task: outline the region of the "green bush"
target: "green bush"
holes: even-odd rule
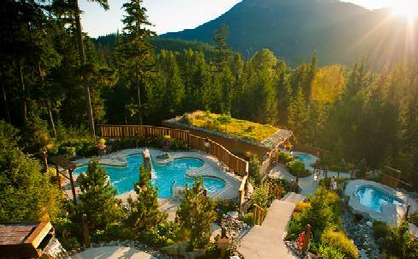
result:
[[[93,141],[85,140],[72,140],[70,141],[64,142],[58,145],[57,155],[61,155],[69,158],[78,157],[89,157],[97,155],[97,149],[96,145]]]
[[[310,172],[307,170],[305,170],[305,164],[302,162],[298,160],[295,160],[288,162],[286,165],[289,171],[292,175],[297,176],[299,172],[299,177],[306,177],[310,175]]]
[[[243,217],[242,221],[246,223],[247,225],[252,226],[253,224],[253,213],[251,212],[247,213],[246,213]]]
[[[350,258],[355,259],[359,257],[359,253],[356,247],[348,238],[345,234],[345,233],[338,231],[333,231],[332,229],[328,229],[322,234],[321,239],[321,241],[323,246],[333,247],[333,249],[339,250],[341,253],[345,255],[345,258]]]
[[[253,204],[256,204],[261,207],[266,209],[267,208],[269,207],[270,203],[269,189],[270,187],[268,183],[265,183],[259,186],[260,187],[255,188],[252,198]]]
[[[238,209],[238,205],[236,201],[231,199],[232,200],[219,200],[215,201],[215,209],[218,215],[218,219],[220,220],[225,213],[232,211],[237,211]]]
[[[306,219],[302,213],[298,213],[294,214],[288,226],[287,231],[287,235],[285,239],[288,240],[297,240],[300,234],[304,231],[304,227],[306,226]]]
[[[278,162],[281,163],[286,164],[294,160],[293,159],[293,158],[289,153],[285,152],[279,152],[277,159]]]
[[[409,225],[409,221],[402,221],[397,228],[392,229],[391,234],[383,239],[383,242],[380,243],[382,250],[390,256],[398,257],[407,259],[418,258],[418,240],[414,239],[410,234]]]
[[[383,238],[390,235],[391,234],[391,230],[389,226],[385,223],[381,221],[374,221],[373,224],[373,234],[375,239]]]
[[[258,158],[258,156],[254,155],[252,156],[251,157],[249,163],[249,176],[250,180],[253,185],[258,186],[260,185],[262,180],[262,176],[260,173],[260,162]]]
[[[318,252],[321,257],[325,259],[345,259],[344,254],[341,253],[339,249],[333,246],[325,246],[321,245]]]

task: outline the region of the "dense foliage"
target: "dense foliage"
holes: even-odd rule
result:
[[[109,178],[105,171],[100,165],[96,159],[92,159],[89,164],[87,172],[80,175],[77,180],[80,184],[81,193],[79,196],[80,203],[79,208],[81,213],[86,214],[89,227],[93,234],[96,230],[105,230],[113,223],[119,221],[122,217],[121,201],[116,198],[116,189],[113,188],[110,183]]]
[[[156,233],[157,228],[168,216],[159,211],[158,197],[158,193],[156,188],[151,185],[151,172],[149,172],[141,165],[139,169],[140,171],[140,178],[139,182],[135,184],[135,188],[136,197],[133,198],[129,197],[128,199],[129,215],[126,221],[128,226],[136,236],[140,236],[141,232],[145,232]]]
[[[0,120],[0,221],[5,222],[27,222],[47,220],[52,220],[56,219],[62,207],[62,203],[63,197],[60,193],[56,185],[52,183],[49,175],[42,172],[42,168],[38,160],[28,157],[18,146],[19,139],[17,130],[12,126]]]
[[[211,198],[206,195],[206,192],[203,187],[203,178],[195,179],[193,186],[189,189],[186,188],[183,199],[177,211],[176,222],[178,222],[185,236],[190,242],[190,249],[206,249],[210,243],[211,225],[217,218],[217,214],[215,211],[215,205]]]
[[[295,213],[294,213],[288,228],[288,233],[286,239],[291,240],[297,240],[300,234],[304,231],[306,224],[310,224],[313,238],[311,249],[325,258],[358,258],[358,251],[354,244],[351,242],[342,230],[340,215],[340,198],[335,192],[327,191],[324,187],[320,187],[316,192],[314,196],[310,196],[308,202],[301,202],[295,206]]]
[[[128,15],[124,20],[125,28],[121,34],[116,34],[114,46],[109,48],[102,44],[96,49],[87,35],[82,34],[85,57],[84,66],[80,52],[77,28],[71,25],[75,7],[61,6],[62,1],[51,1],[41,5],[36,2],[7,0],[2,11],[7,22],[1,23],[2,31],[15,33],[6,34],[2,42],[1,79],[0,85],[2,92],[0,116],[8,122],[18,126],[29,125],[27,121],[33,115],[48,121],[49,136],[59,138],[59,128],[88,128],[92,131],[91,116],[95,124],[106,122],[116,124],[133,123],[160,124],[161,120],[200,109],[240,119],[290,128],[295,134],[295,140],[300,144],[317,147],[331,151],[327,160],[332,169],[347,170],[349,165],[357,165],[364,160],[368,169],[378,169],[386,165],[399,168],[405,181],[418,185],[417,177],[413,177],[413,173],[418,166],[418,145],[415,140],[417,110],[414,106],[417,79],[414,75],[418,69],[418,62],[411,60],[396,64],[379,72],[369,70],[363,62],[357,62],[352,68],[336,65],[320,68],[315,54],[310,61],[291,68],[267,49],[262,49],[246,60],[241,54],[232,52],[227,45],[229,34],[228,26],[220,26],[213,36],[213,48],[210,55],[198,48],[178,50],[160,50],[156,53],[148,38],[155,34],[147,29],[147,16],[141,2],[127,3],[124,8]],[[66,149],[60,148],[60,152],[71,154],[73,145],[68,145]],[[38,152],[41,147],[37,145],[29,152]],[[135,12],[141,13],[140,17],[132,17]],[[92,117],[88,103],[90,97]],[[90,94],[85,94],[88,85]],[[324,58],[319,52],[318,59]]]

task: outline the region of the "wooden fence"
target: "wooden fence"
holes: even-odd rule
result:
[[[144,136],[162,136],[168,135],[172,138],[177,139],[186,143],[190,149],[195,149],[207,152],[216,157],[226,165],[232,171],[237,174],[243,176],[248,174],[248,162],[236,156],[224,147],[216,142],[209,139],[209,148],[206,150],[204,138],[190,134],[189,131],[177,129],[142,125],[99,125],[99,133],[101,137],[115,139],[134,138]]]

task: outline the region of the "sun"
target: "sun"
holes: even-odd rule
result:
[[[409,19],[409,20],[413,20],[418,19],[418,0],[393,0],[391,5],[390,5],[393,15],[398,16],[402,16]]]

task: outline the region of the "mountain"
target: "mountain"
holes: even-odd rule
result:
[[[321,65],[335,63],[352,64],[356,59],[366,58],[373,67],[381,67],[391,64],[396,61],[418,55],[417,49],[414,44],[418,43],[418,23],[414,26],[413,32],[407,19],[392,16],[389,9],[382,9],[371,11],[359,6],[334,0],[244,0],[218,18],[195,28],[161,35],[162,38],[176,38],[211,43],[215,31],[224,23],[228,25],[230,32],[227,43],[236,51],[240,52],[247,57],[264,48],[269,48],[278,56],[292,65],[296,65],[310,58],[316,50]]]

